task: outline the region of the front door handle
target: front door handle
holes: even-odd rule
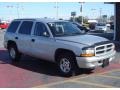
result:
[[[35,42],[35,39],[31,39],[32,42]]]
[[[15,37],[15,39],[18,39],[18,37]]]

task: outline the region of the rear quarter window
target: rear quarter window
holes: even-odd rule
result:
[[[10,32],[15,33],[20,23],[20,21],[13,21],[10,25],[7,30],[7,32]]]

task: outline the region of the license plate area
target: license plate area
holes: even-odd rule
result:
[[[103,60],[102,68],[103,66],[103,68],[109,65],[109,59],[105,59],[106,60]]]

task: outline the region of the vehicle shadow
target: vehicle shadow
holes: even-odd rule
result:
[[[0,48],[0,64],[6,64],[11,63],[11,60],[9,58],[8,51],[4,49],[1,50]]]
[[[7,50],[0,50],[0,64],[10,64],[16,67],[32,71],[33,72],[34,72],[47,75],[54,76],[62,77],[60,73],[58,71],[56,64],[43,60],[38,59],[28,56],[23,55],[20,61],[19,62],[15,62],[13,63],[9,57]],[[94,72],[83,69],[80,69],[78,73],[76,74],[79,75],[86,74],[90,74]]]

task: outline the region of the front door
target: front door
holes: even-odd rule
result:
[[[55,49],[53,45],[54,45],[55,41],[51,38],[50,39],[50,35],[47,28],[44,23],[38,22],[36,22],[35,27],[33,34],[34,34],[32,38],[33,39],[32,46],[33,55],[36,57],[38,57],[42,59],[49,60],[53,60],[54,54],[54,49]]]

